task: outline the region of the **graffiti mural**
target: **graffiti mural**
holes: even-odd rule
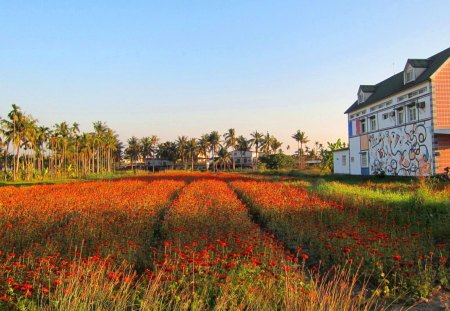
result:
[[[431,136],[429,132],[431,127],[430,121],[408,125],[375,133],[369,135],[369,152],[370,170],[372,174],[378,171],[382,170],[388,175],[411,176],[425,176],[431,174],[432,161],[431,156]]]

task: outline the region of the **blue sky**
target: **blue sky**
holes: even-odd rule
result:
[[[346,118],[343,113],[354,100],[359,84],[374,84],[403,69],[407,58],[426,58],[450,46],[450,1],[197,1],[0,1],[0,116],[5,116],[13,102],[48,126],[60,121],[79,122],[82,130],[89,131],[93,121],[101,120],[117,131],[123,141],[133,135],[140,137],[155,134],[163,140],[174,140],[179,135],[196,137],[216,129],[221,133],[232,127],[245,136],[256,130],[272,133],[287,145],[296,145],[290,137],[298,128],[306,132],[311,141],[335,141],[338,137],[346,138]]]

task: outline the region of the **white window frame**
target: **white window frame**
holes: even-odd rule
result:
[[[368,163],[368,153],[367,151],[363,151],[362,153],[361,151],[361,167],[363,168],[367,168],[369,164]]]
[[[361,90],[361,92],[359,92],[358,97],[358,101],[360,104],[364,102],[364,94]]]
[[[346,166],[347,164],[347,156],[346,155],[342,155],[342,166]]]
[[[408,122],[413,122],[418,120],[418,112],[417,108],[414,103],[414,105],[409,106],[407,109]],[[411,113],[414,112],[414,118],[411,118]]]
[[[403,125],[405,122],[405,114],[403,109],[400,109],[396,110],[396,121],[397,125]]]
[[[413,67],[409,66],[406,71],[405,74],[405,84],[411,82],[415,80],[415,71]]]
[[[361,134],[363,134],[367,133],[367,122],[365,118],[360,120],[361,124]]]
[[[377,123],[376,118],[370,118],[370,130],[372,131],[376,131],[377,129]]]

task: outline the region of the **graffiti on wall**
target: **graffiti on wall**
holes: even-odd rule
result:
[[[425,176],[431,174],[431,136],[429,132],[429,127],[423,122],[418,123],[379,132],[369,135],[369,151],[370,167],[372,174],[378,171],[382,170],[388,175],[411,176]]]

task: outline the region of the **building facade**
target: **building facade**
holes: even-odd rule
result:
[[[334,154],[334,160],[346,153],[348,160],[348,167],[342,167],[343,162],[337,167],[341,171],[345,171],[353,175],[371,175],[383,172],[388,175],[403,176],[425,176],[442,173],[446,167],[450,166],[450,48],[426,59],[408,59],[403,71],[375,85],[361,85],[358,90],[357,99],[347,110],[348,121],[349,151]]]

